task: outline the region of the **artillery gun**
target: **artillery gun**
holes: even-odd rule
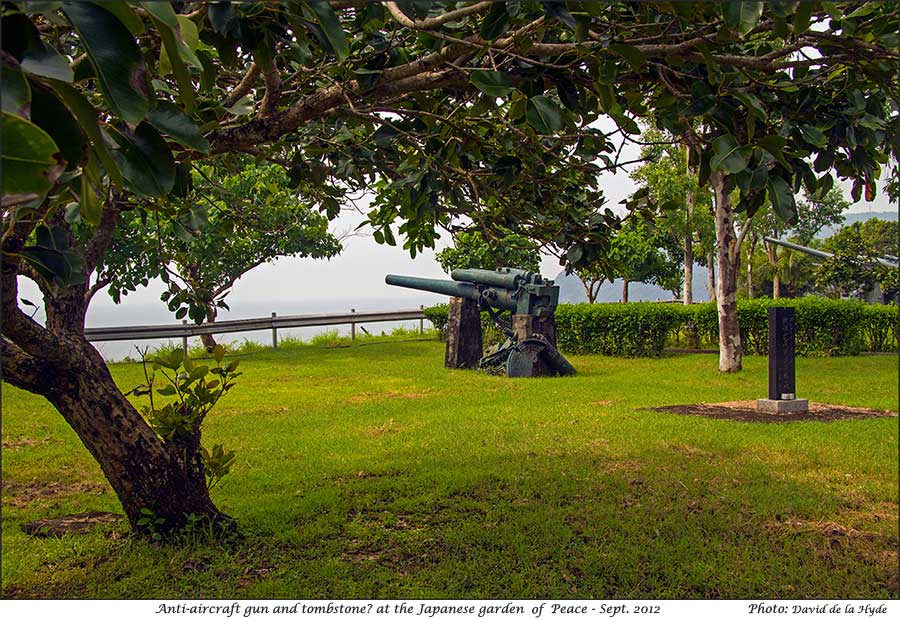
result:
[[[555,310],[558,303],[559,287],[535,273],[513,268],[500,268],[495,271],[476,269],[458,269],[451,273],[451,281],[389,274],[385,279],[386,284],[451,296],[448,318],[447,350],[445,365],[452,368],[473,367],[489,370],[503,370],[508,377],[576,374],[575,368],[556,350]],[[491,348],[482,356],[482,340],[480,314],[482,309],[486,310],[494,322],[507,337],[506,341]],[[504,311],[513,313],[510,322],[503,321],[498,314]]]

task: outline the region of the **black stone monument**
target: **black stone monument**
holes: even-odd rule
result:
[[[796,399],[795,376],[795,309],[791,307],[770,307],[768,317],[769,338],[768,399],[760,399],[757,403],[757,409],[773,412],[808,411],[808,400]]]

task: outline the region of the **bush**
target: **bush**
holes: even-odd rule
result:
[[[669,335],[684,322],[684,314],[679,306],[648,302],[624,304],[580,304],[559,306],[556,313],[557,323],[557,341],[561,350],[578,354],[595,353],[628,357],[648,357],[661,355]]]
[[[712,302],[687,306],[646,302],[625,304],[563,304],[556,310],[558,346],[565,352],[580,354],[599,354],[628,357],[648,357],[661,355],[667,342],[678,343],[679,334],[691,335],[692,345],[718,346],[718,317],[716,304]],[[836,356],[855,355],[862,351],[885,352],[897,351],[900,320],[897,306],[877,306],[851,300],[837,300],[809,297],[797,299],[766,299],[738,300],[739,321],[745,354],[768,355],[768,310],[772,305],[794,307],[796,311],[796,354],[802,356]],[[447,304],[424,309],[426,316],[434,325],[443,340],[446,336]],[[502,337],[486,313],[482,313],[485,344]]]

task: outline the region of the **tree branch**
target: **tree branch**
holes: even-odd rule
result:
[[[254,84],[260,73],[260,69],[254,61],[250,66],[244,77],[231,93],[227,96],[224,102],[224,107],[231,107],[245,95],[250,91]]]
[[[412,20],[402,12],[396,2],[388,1],[383,3],[391,15],[397,22],[406,27],[419,30],[429,30],[451,21],[484,11],[490,8],[495,2],[488,0],[454,10],[435,17],[429,18],[422,20]]]

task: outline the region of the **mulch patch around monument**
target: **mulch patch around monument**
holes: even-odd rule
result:
[[[770,413],[757,410],[755,401],[731,401],[719,403],[702,403],[683,405],[672,405],[653,408],[654,411],[706,417],[716,419],[724,419],[748,422],[779,423],[810,421],[829,422],[840,420],[887,417],[897,417],[897,412],[886,410],[877,410],[809,402],[809,412]]]
[[[125,517],[119,514],[106,512],[85,512],[38,520],[20,525],[21,529],[27,534],[38,537],[60,536],[71,533],[78,534],[86,533],[99,526],[120,521]]]

